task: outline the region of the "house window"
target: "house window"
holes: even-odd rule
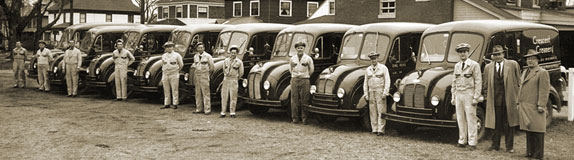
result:
[[[335,15],[335,9],[336,5],[335,4],[335,0],[329,0],[329,15]]]
[[[233,17],[241,17],[242,15],[242,2],[240,1],[234,1],[233,4]]]
[[[250,16],[259,16],[259,11],[260,5],[259,1],[251,1],[250,4]]]
[[[319,5],[318,2],[307,2],[307,17],[309,17],[313,15],[318,8]]]
[[[208,6],[198,6],[197,10],[198,10],[197,12],[198,18],[208,18]]]
[[[291,16],[292,14],[291,15],[292,4],[291,0],[280,0],[280,6],[279,15],[282,16]]]
[[[112,14],[106,14],[106,22],[112,22]]]
[[[86,13],[80,13],[80,23],[86,23]]]
[[[569,7],[574,7],[574,0],[566,0],[565,4],[567,4],[564,6]]]
[[[182,6],[177,6],[176,11],[176,18],[182,18],[182,14],[183,10],[182,11]]]
[[[396,11],[395,0],[380,0],[380,7],[379,18],[395,18],[396,16]]]
[[[163,9],[163,18],[165,19],[169,18],[169,11],[168,7],[164,8]]]
[[[128,23],[134,23],[134,15],[130,15],[132,14],[128,15]]]
[[[532,6],[534,8],[540,8],[540,0],[533,0],[532,3],[533,3]]]

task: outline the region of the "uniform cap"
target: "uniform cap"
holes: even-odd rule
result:
[[[303,42],[298,42],[293,46],[296,48],[300,46],[306,47],[306,44]]]
[[[172,47],[174,46],[174,43],[170,41],[166,42],[163,46],[163,48]]]
[[[457,52],[468,51],[471,47],[469,44],[465,43],[462,43],[458,44],[455,48],[455,49]]]
[[[375,59],[379,57],[379,53],[375,52],[372,52],[368,54],[368,57],[372,59]]]
[[[121,39],[118,39],[117,38],[116,43],[122,43],[125,42]]]
[[[230,51],[234,50],[239,51],[239,50],[238,46],[234,45],[231,45],[229,51]]]
[[[42,40],[41,40],[37,42],[39,43],[37,44],[42,44],[46,45],[46,42]]]

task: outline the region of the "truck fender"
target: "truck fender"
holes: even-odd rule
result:
[[[112,71],[110,75],[107,80],[107,83],[110,84],[114,82],[115,78],[115,71]]]
[[[281,102],[286,101],[288,101],[290,96],[291,85],[288,85],[283,91],[280,96],[279,99]]]
[[[359,100],[356,106],[357,109],[360,110],[365,109],[363,108],[368,108],[368,103],[365,99],[365,95],[363,95]]]
[[[561,109],[562,103],[561,105],[562,100],[561,100],[559,95],[555,88],[554,87],[550,87],[550,93],[549,98],[548,100],[552,102],[550,103],[556,106],[554,107],[553,108],[559,112],[561,111]]]

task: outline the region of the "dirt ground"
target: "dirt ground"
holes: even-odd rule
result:
[[[457,130],[445,130],[418,128],[415,133],[400,135],[391,128],[387,130],[388,135],[381,137],[362,131],[356,122],[340,118],[337,122],[322,124],[312,120],[309,125],[290,124],[285,112],[273,111],[265,116],[254,116],[246,110],[239,111],[236,119],[228,118],[219,118],[218,114],[204,115],[191,114],[194,108],[184,104],[177,110],[169,109],[160,111],[161,103],[159,99],[132,98],[125,102],[117,102],[93,92],[76,98],[65,97],[62,92],[45,93],[37,92],[32,80],[28,80],[29,87],[22,89],[11,88],[13,82],[11,70],[0,70],[0,159],[520,159],[525,153],[525,133],[519,133],[515,138],[515,153],[510,154],[502,151],[494,152],[485,151],[490,145],[489,141],[481,141],[476,151],[469,151],[455,147]],[[545,159],[571,159],[574,155],[572,151],[574,139],[574,123],[566,120],[566,111],[555,115],[554,122],[545,136]]]

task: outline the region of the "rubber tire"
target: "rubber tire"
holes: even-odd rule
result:
[[[477,109],[476,114],[478,118],[478,123],[476,124],[480,126],[476,128],[478,129],[477,133],[477,141],[479,141],[487,137],[485,133],[486,133],[485,122],[485,111],[482,107],[478,106],[477,105]]]
[[[252,106],[248,106],[248,108],[253,115],[262,115],[267,113],[269,109],[268,107],[264,107]]]

